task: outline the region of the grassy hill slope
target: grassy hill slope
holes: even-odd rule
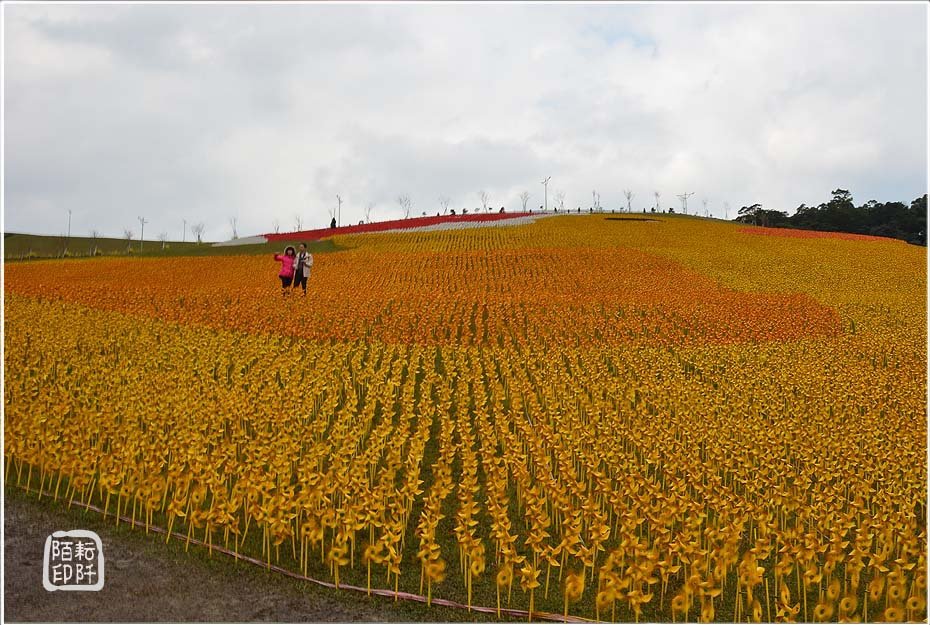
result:
[[[96,256],[140,256],[140,244],[138,240],[133,240],[130,246],[125,239],[115,238],[106,238],[72,237],[68,239],[60,236],[37,235],[14,233],[4,233],[4,261],[16,261],[43,258],[57,258],[64,257],[85,258],[93,256],[96,249]],[[238,255],[265,254],[279,251],[286,245],[280,242],[272,243],[216,247],[209,243],[184,242],[168,241],[164,247],[160,241],[145,240],[142,246],[141,254],[148,257]],[[307,242],[311,253],[323,253],[337,250],[331,239]]]

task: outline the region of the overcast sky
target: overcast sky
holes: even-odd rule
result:
[[[183,221],[205,223],[207,239],[229,239],[229,217],[237,217],[240,236],[272,231],[275,218],[286,231],[300,214],[305,228],[327,226],[337,192],[343,197],[342,223],[357,222],[370,202],[374,220],[400,216],[397,195],[409,193],[415,214],[435,214],[441,194],[451,198],[454,209],[479,207],[478,191],[487,190],[494,208],[520,209],[519,192],[531,192],[530,207],[543,204],[542,178],[550,175],[549,200],[561,189],[567,206],[588,208],[594,189],[607,209],[621,206],[625,187],[634,190],[633,209],[651,206],[658,189],[663,207],[681,207],[676,194],[694,192],[688,208],[721,216],[728,201],[731,219],[739,206],[757,203],[791,213],[801,203],[818,204],[837,187],[849,188],[858,204],[870,199],[911,201],[927,187],[927,5],[243,5],[5,6],[5,231],[62,234],[72,209],[72,235],[86,236],[93,228],[117,237],[146,217],[146,237],[163,232],[180,239]]]

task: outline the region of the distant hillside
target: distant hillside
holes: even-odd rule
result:
[[[9,261],[42,258],[82,257],[124,255],[167,256],[194,256],[217,255],[258,254],[280,251],[284,242],[305,241],[313,253],[332,251],[337,248],[330,238],[334,236],[426,227],[447,223],[493,222],[501,220],[511,220],[531,213],[512,213],[471,214],[413,218],[284,233],[270,233],[262,235],[268,242],[236,245],[225,242],[222,247],[214,247],[211,242],[198,243],[194,242],[161,241],[145,240],[140,249],[140,242],[134,239],[130,244],[125,238],[103,238],[54,236],[11,233],[4,233],[4,259]]]
[[[137,239],[129,243],[125,239],[111,238],[70,237],[37,235],[14,233],[4,233],[4,261],[14,261],[45,258],[60,258],[64,257],[87,258],[94,256],[153,256],[201,256],[224,255],[257,254],[269,253],[280,250],[282,243],[272,243],[215,247],[210,243],[183,242],[171,241],[166,242],[146,240],[141,244]],[[314,254],[337,250],[332,240],[310,241],[310,249]]]

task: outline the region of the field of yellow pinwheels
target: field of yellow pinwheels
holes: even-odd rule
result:
[[[187,539],[225,548],[313,578],[488,607],[614,621],[911,621],[927,619],[926,250],[894,240],[775,236],[714,220],[662,216],[650,221],[588,216],[543,217],[530,225],[450,231],[367,234],[336,238],[338,252],[317,255],[307,298],[282,298],[271,257],[97,259],[9,263],[5,266],[5,484],[62,501],[93,504],[116,523],[127,516],[143,532],[156,525]]]

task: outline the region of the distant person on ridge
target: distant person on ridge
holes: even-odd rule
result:
[[[306,243],[300,243],[298,252],[294,263],[295,269],[293,287],[295,289],[300,285],[303,291],[303,296],[307,295],[307,283],[310,273],[310,269],[313,264],[313,256],[308,252]]]
[[[282,296],[287,296],[294,277],[296,254],[294,246],[287,246],[284,251],[284,255],[275,254],[273,258],[281,263],[281,268],[279,273],[279,277],[281,281],[282,289]]]
[[[331,229],[335,229],[337,226],[335,217],[333,217],[331,221],[330,226]]]

